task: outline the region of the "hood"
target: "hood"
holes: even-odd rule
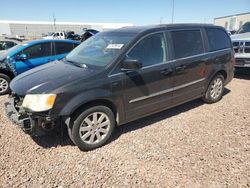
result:
[[[99,71],[88,68],[81,68],[66,62],[67,61],[56,61],[49,63],[30,70],[25,72],[26,73],[21,74],[14,78],[10,84],[10,87],[12,92],[21,96],[25,96],[27,94],[40,94],[53,92],[55,90],[64,85],[69,84],[76,80],[81,79],[89,78],[91,76],[96,75]]]
[[[231,35],[231,39],[234,41],[246,40],[250,40],[250,32],[246,32],[248,33],[244,33]]]

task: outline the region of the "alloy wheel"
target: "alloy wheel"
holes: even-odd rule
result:
[[[105,113],[101,112],[93,112],[86,117],[81,124],[79,130],[79,134],[82,141],[88,144],[96,144],[102,141],[107,135],[109,131],[111,123],[109,118]]]
[[[3,93],[7,91],[8,89],[8,85],[9,85],[7,80],[3,78],[0,78],[0,93]]]
[[[211,98],[216,99],[219,97],[220,97],[221,94],[223,89],[223,81],[219,78],[218,78],[214,80],[211,86],[210,92]]]

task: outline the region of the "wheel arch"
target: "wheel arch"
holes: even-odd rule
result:
[[[207,90],[209,85],[212,80],[217,74],[221,74],[224,78],[225,82],[228,76],[227,73],[224,69],[219,69],[215,71],[212,72],[214,73],[211,73],[207,80],[207,81],[204,88],[203,95],[205,94]]]
[[[5,74],[6,75],[11,79],[13,79],[15,76],[13,73],[7,70],[0,68],[0,74]]]
[[[213,77],[218,74],[221,74],[224,78],[224,80],[226,80],[228,75],[227,76],[227,72],[224,70],[219,70],[221,71],[217,71]]]
[[[72,115],[80,113],[81,111],[90,107],[101,105],[106,107],[110,108],[113,113],[116,119],[118,115],[118,113],[117,109],[115,105],[112,101],[111,101],[107,99],[96,99],[83,103],[74,109],[73,109],[69,115],[69,116],[73,116]]]
[[[110,108],[114,115],[117,123],[119,123],[121,119],[119,118],[123,118],[123,107],[121,101],[118,99],[111,100],[113,99],[112,94],[109,90],[105,90],[99,89],[97,90],[87,91],[80,94],[72,98],[65,104],[63,104],[64,107],[58,111],[60,109],[56,110],[55,109],[56,114],[66,119],[70,118],[74,116],[74,114],[77,114],[81,112],[85,109],[93,106],[102,105],[107,107]]]

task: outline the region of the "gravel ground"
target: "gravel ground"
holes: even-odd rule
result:
[[[250,72],[244,71],[237,74],[236,78],[228,85],[223,99],[218,103],[209,105],[197,100],[126,125],[118,128],[111,142],[103,147],[89,152],[82,152],[66,138],[62,138],[56,134],[38,139],[33,139],[24,133],[7,119],[4,113],[4,103],[7,97],[0,97],[0,187],[102,187],[228,187],[250,187],[250,86]]]

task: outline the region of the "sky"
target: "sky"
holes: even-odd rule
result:
[[[213,23],[213,18],[229,15],[250,12],[250,0],[209,0],[205,1],[199,0],[22,0],[0,0],[1,9],[0,14],[0,20],[43,21],[53,21],[53,14],[55,15],[56,21],[77,22],[87,22],[94,23],[92,22],[105,23],[130,23],[136,25],[141,25],[165,23],[171,23],[172,19],[172,13],[173,1],[174,1],[174,23]]]

